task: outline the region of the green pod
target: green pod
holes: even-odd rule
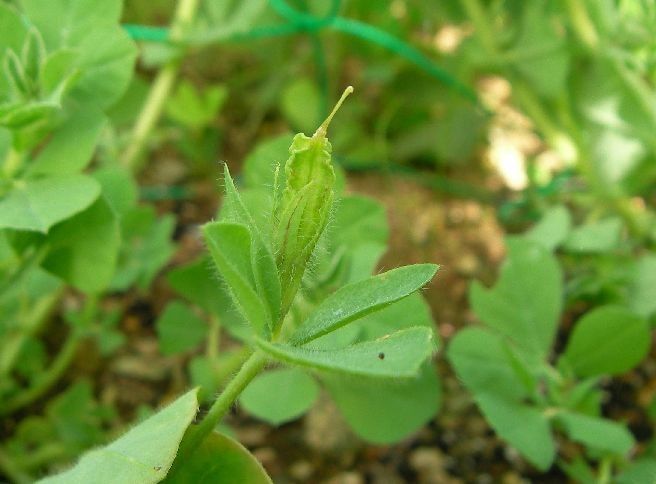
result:
[[[276,175],[273,233],[273,241],[282,290],[282,314],[286,313],[298,290],[307,265],[319,239],[327,224],[334,197],[335,174],[331,158],[332,147],[326,136],[329,123],[343,101],[353,90],[349,85],[330,115],[311,137],[301,134],[295,136],[290,147],[290,156],[285,165],[285,188],[280,187],[278,173]]]

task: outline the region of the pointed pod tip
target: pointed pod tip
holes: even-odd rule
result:
[[[350,94],[354,92],[353,86],[349,85],[345,89],[332,111],[329,115],[316,131],[312,137],[325,137],[328,127],[334,116],[341,106],[344,101]]]

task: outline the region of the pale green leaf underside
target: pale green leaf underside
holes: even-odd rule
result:
[[[4,198],[0,199],[0,228],[46,232],[55,224],[85,209],[97,198],[100,192],[100,184],[89,176],[79,174],[63,176],[23,181],[14,186]]]
[[[353,321],[403,298],[414,292],[430,281],[438,269],[438,265],[430,264],[418,264],[394,269],[376,276],[344,286],[324,300],[300,327],[297,332],[291,339],[292,344],[303,344],[335,330]]]
[[[421,365],[432,352],[432,330],[425,327],[414,327],[394,333],[376,340],[357,344],[342,349],[322,350],[278,344],[273,344],[263,340],[256,341],[259,347],[274,358],[287,363],[315,369],[372,377],[408,378],[416,375]]]
[[[84,484],[93,483],[97,484],[132,483],[146,484],[160,482],[166,475],[175,457],[182,437],[197,412],[197,389],[193,389],[171,404],[129,431],[117,440],[105,447],[86,453],[72,469],[39,482],[49,484]]]
[[[358,435],[369,442],[380,444],[389,444],[398,442],[419,429],[434,416],[439,409],[442,393],[439,380],[432,365],[428,362],[421,367],[418,377],[396,380],[382,380],[378,378],[345,378],[339,373],[323,373],[321,378],[340,411],[348,423]]]
[[[184,462],[176,463],[176,469],[174,475],[166,478],[163,482],[170,484],[231,484],[235,483],[244,484],[268,484],[272,483],[262,466],[252,454],[238,442],[225,435],[213,432],[205,439],[199,448],[194,451],[192,455],[185,458]]]

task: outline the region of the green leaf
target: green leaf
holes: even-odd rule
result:
[[[219,389],[219,383],[217,380],[217,375],[214,362],[209,358],[205,356],[196,356],[190,360],[187,367],[192,386],[199,386],[199,401],[205,403],[216,394]]]
[[[292,344],[303,344],[335,330],[355,320],[384,307],[407,296],[420,288],[432,279],[438,269],[438,265],[430,264],[418,264],[391,270],[382,274],[357,282],[349,284],[341,288],[324,300],[298,329],[291,339]]]
[[[0,228],[37,231],[45,233],[55,224],[80,212],[89,206],[98,196],[100,192],[100,186],[95,180],[88,176],[79,174],[22,181],[16,183],[6,196],[0,200]]]
[[[656,311],[656,255],[647,255],[637,260],[631,272],[629,286],[627,293],[628,305],[634,312],[644,317],[648,317]]]
[[[522,379],[513,366],[509,349],[500,336],[486,329],[480,328],[467,328],[459,332],[452,340],[448,348],[447,355],[449,361],[454,368],[458,376],[472,393],[477,394],[489,393],[511,400],[520,400],[528,395],[528,387],[523,383]]]
[[[193,389],[165,408],[132,429],[108,446],[94,450],[84,455],[72,469],[41,481],[46,484],[64,483],[69,484],[85,484],[92,482],[99,484],[122,482],[136,482],[144,484],[160,482],[166,475],[175,457],[183,435],[195,416],[197,409],[197,390]]]
[[[125,215],[128,210],[136,206],[138,198],[138,189],[137,184],[131,173],[124,167],[116,165],[110,165],[94,171],[93,176],[100,184],[102,188],[102,193],[111,208],[120,216]]]
[[[59,106],[51,102],[18,102],[0,105],[0,126],[4,126],[14,130],[26,130],[31,129],[35,132],[40,133],[53,122],[60,109]],[[31,147],[31,144],[21,140],[21,147],[27,146]]]
[[[426,301],[420,292],[416,292],[406,297],[393,303],[380,310],[370,314],[349,325],[359,327],[362,333],[362,339],[367,340],[378,338],[395,331],[415,326],[424,326],[430,328],[434,328],[434,322],[432,318],[430,308]]]
[[[31,82],[38,82],[39,71],[46,54],[43,40],[38,30],[33,28],[28,31],[28,36],[23,46],[21,53],[21,58],[27,77],[33,81]]]
[[[172,239],[175,226],[175,219],[170,213],[157,217],[155,207],[148,205],[135,206],[124,214],[121,220],[121,226],[123,241],[117,270],[113,278],[110,286],[112,290],[125,290],[134,285],[143,290],[147,289],[158,272],[163,267],[173,254],[175,249]]]
[[[84,211],[54,227],[47,236],[50,249],[42,264],[43,268],[67,281],[80,290],[86,293],[98,293],[108,286],[114,273],[116,265],[120,243],[120,236],[118,222],[115,215],[103,198],[99,198],[94,204]]]
[[[92,385],[87,381],[83,380],[76,383],[48,404],[46,413],[63,444],[79,453],[90,446],[100,443],[103,439],[102,420],[99,416],[101,414],[98,404],[94,401]]]
[[[181,463],[176,462],[176,469],[172,476],[166,478],[163,482],[169,484],[231,484],[235,483],[246,484],[272,484],[272,482],[259,462],[248,450],[235,440],[225,435],[213,431],[194,452]]]
[[[441,388],[434,369],[430,363],[426,363],[422,367],[419,375],[415,378],[391,381],[374,378],[344,378],[341,374],[322,373],[321,378],[343,416],[356,433],[364,439],[375,444],[388,444],[400,441],[425,425],[438,411],[441,401]]]
[[[614,481],[617,484],[636,484],[653,482],[656,475],[656,459],[643,457],[631,463],[619,474],[615,476]]]
[[[430,355],[433,349],[432,336],[432,330],[425,327],[415,327],[396,332],[373,341],[359,343],[342,349],[320,350],[311,348],[291,346],[283,344],[273,344],[263,340],[257,340],[257,345],[274,358],[284,362],[314,369],[338,372],[354,375],[377,377],[409,378],[416,375],[421,365]]]
[[[76,114],[62,124],[55,130],[51,139],[45,146],[29,167],[30,177],[36,174],[55,175],[72,174],[80,171],[88,165],[93,154],[101,132],[106,120],[100,112],[90,109]]]
[[[254,330],[256,334],[261,335],[266,334],[268,325],[267,312],[255,289],[254,277],[251,262],[251,236],[247,227],[243,225],[221,222],[212,222],[203,226],[203,234],[210,253],[218,269],[228,286],[234,303]]]
[[[117,100],[126,88],[132,75],[136,52],[135,45],[119,24],[122,2],[118,0],[107,0],[100,4],[93,0],[52,0],[45,4],[39,0],[23,0],[21,3],[30,21],[42,34],[49,52],[61,48],[69,48],[77,50],[77,66],[80,72],[80,76],[71,93],[78,101],[95,105],[101,108],[105,108]]]
[[[610,420],[566,411],[560,411],[554,419],[562,425],[570,438],[575,441],[583,444],[590,448],[622,455],[626,455],[635,444],[635,440],[632,435],[624,425]]]
[[[42,65],[40,71],[41,91],[59,108],[63,98],[75,84],[79,77],[79,72],[77,64],[77,52],[72,49],[60,49],[49,54]]]
[[[534,242],[522,239],[510,239],[508,243],[509,252],[496,285],[491,289],[486,289],[477,282],[473,283],[470,289],[470,302],[475,313],[484,323],[498,331],[524,351],[525,355],[534,360],[540,361],[544,359],[551,347],[555,333],[562,303],[562,275],[556,259],[545,249]]]
[[[582,456],[576,456],[572,461],[560,460],[558,463],[558,467],[560,467],[570,479],[579,484],[597,484],[598,482],[597,477],[590,463]]]
[[[516,63],[517,70],[527,79],[538,94],[552,98],[561,93],[564,88],[569,68],[569,55],[563,34],[558,31],[549,17],[549,13],[545,6],[547,2],[533,2],[525,4],[522,22],[522,30],[517,42],[516,50],[519,59]],[[528,53],[523,55],[523,51]]]
[[[277,323],[280,315],[281,305],[281,286],[276,263],[268,244],[243,202],[230,175],[227,165],[225,165],[224,173],[225,195],[222,211],[225,220],[229,222],[245,223],[249,229],[251,237],[251,262],[255,284],[258,293],[267,304],[268,314],[270,322]]]
[[[3,60],[7,48],[17,52],[21,49],[27,36],[28,29],[24,24],[15,9],[10,5],[6,3],[0,3],[0,31],[3,33],[0,39],[0,61],[4,61]],[[8,87],[4,76],[0,76],[0,93],[5,93]],[[4,62],[0,62],[1,66]]]
[[[565,243],[565,248],[570,251],[575,252],[602,253],[610,251],[614,249],[619,245],[622,227],[622,223],[620,219],[616,218],[609,218],[600,221],[583,225],[574,229],[570,234]]]
[[[319,393],[319,387],[313,378],[303,371],[297,368],[287,368],[268,371],[257,376],[246,388],[240,396],[240,403],[251,414],[267,422],[277,426],[295,419],[304,414],[313,404]]]
[[[156,327],[160,350],[165,355],[171,355],[184,352],[192,349],[198,346],[206,336],[208,328],[207,324],[184,304],[178,301],[174,301],[168,304],[156,322]]]
[[[476,399],[485,417],[502,439],[507,441],[528,460],[540,470],[545,471],[551,466],[555,457],[555,446],[548,419],[543,412],[534,407],[501,398],[493,394],[488,393],[476,395]]]
[[[216,273],[212,271],[212,263],[207,256],[183,266],[177,267],[169,272],[167,278],[170,285],[179,294],[208,313],[219,317],[221,326],[225,328],[235,337],[243,340],[248,338],[249,328],[241,314],[235,307],[228,292],[226,283],[218,277]]]
[[[353,282],[367,278],[374,271],[381,256],[386,251],[389,231],[384,207],[377,201],[362,196],[344,196],[335,205],[327,233],[327,245],[333,253],[341,254],[344,271],[344,279],[345,283]],[[321,264],[313,272],[321,271]],[[322,258],[318,258],[320,264]]]
[[[571,334],[563,356],[576,374],[583,377],[601,375],[621,374],[631,369],[645,357],[649,350],[651,339],[647,321],[622,306],[602,306],[587,313],[578,321]]]
[[[201,92],[192,84],[184,79],[178,86],[172,96],[167,100],[166,107],[166,112],[169,117],[182,125],[195,130],[199,130],[211,124],[226,99],[228,94],[227,89],[224,85],[216,85],[207,87]]]
[[[30,93],[30,87],[29,82],[25,74],[21,61],[15,51],[11,49],[7,49],[5,55],[3,67],[4,67],[4,74],[7,78],[13,94],[15,98],[22,99],[29,97]]]
[[[320,93],[315,83],[307,78],[299,78],[287,86],[282,93],[281,98],[281,110],[294,129],[306,133],[312,133],[320,125],[322,113],[320,111]]]
[[[540,221],[525,234],[525,237],[540,244],[548,250],[552,251],[565,241],[571,229],[571,217],[568,210],[564,206],[560,205],[552,208],[546,212]]]

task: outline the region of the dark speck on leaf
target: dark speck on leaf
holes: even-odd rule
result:
[[[163,468],[160,466],[155,466],[154,469],[155,471],[159,471]]]
[[[378,358],[382,360],[385,358],[385,354],[382,352],[381,351],[378,355]]]

